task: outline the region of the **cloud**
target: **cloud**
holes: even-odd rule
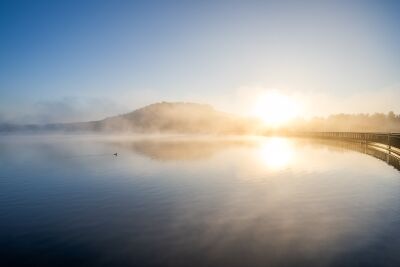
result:
[[[37,123],[41,124],[59,122],[72,122],[83,121],[98,120],[110,116],[122,113],[128,111],[124,107],[109,99],[103,98],[89,98],[65,97],[61,99],[52,101],[40,101],[30,105],[24,105],[23,110],[4,112],[3,110],[3,116],[0,115],[0,120],[19,123]]]
[[[3,123],[7,122],[6,116],[1,113],[0,114],[0,123]]]

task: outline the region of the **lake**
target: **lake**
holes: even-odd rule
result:
[[[336,143],[302,139],[271,137],[235,137],[169,136],[147,137],[69,135],[63,136],[0,136],[0,266],[400,266],[400,172],[386,162]]]

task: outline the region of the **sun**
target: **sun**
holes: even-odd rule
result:
[[[295,99],[283,94],[276,90],[266,91],[259,95],[253,107],[252,114],[257,117],[261,119],[265,124],[272,126],[279,126],[286,123],[299,115],[299,103]]]

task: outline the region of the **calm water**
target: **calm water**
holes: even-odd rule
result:
[[[0,137],[0,266],[270,266],[400,266],[400,172],[374,157],[328,144],[323,144],[307,140],[273,138],[215,139],[174,137],[146,138],[112,138],[85,136],[37,137]],[[115,151],[119,153],[118,157],[111,156]]]

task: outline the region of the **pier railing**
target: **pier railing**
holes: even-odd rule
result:
[[[368,146],[374,147],[375,149],[384,151],[400,159],[400,133],[380,133],[346,132],[299,132],[290,134],[300,137],[327,139],[337,140],[350,141],[364,143]]]

